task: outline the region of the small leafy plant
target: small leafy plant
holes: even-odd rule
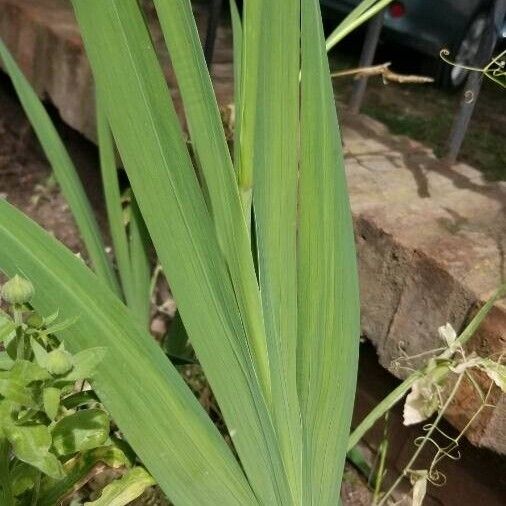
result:
[[[110,419],[87,382],[92,377],[96,367],[102,360],[106,351],[103,347],[88,348],[75,354],[69,353],[53,333],[72,326],[72,321],[57,322],[57,313],[47,317],[40,316],[29,304],[34,292],[33,284],[17,275],[4,284],[1,290],[1,296],[9,311],[0,313],[0,376],[0,496],[2,505],[54,505],[83,485],[93,469],[98,463],[114,468],[131,467],[132,463],[120,448],[120,442],[110,435]],[[124,492],[127,482],[145,483],[140,492],[154,482],[142,468],[135,468],[122,478],[123,482],[114,483],[104,490],[101,499],[88,504],[113,504],[105,501],[115,490]],[[128,494],[128,501],[136,497]]]

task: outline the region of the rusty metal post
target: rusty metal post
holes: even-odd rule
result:
[[[484,76],[482,72],[471,71],[468,75],[460,103],[459,109],[455,115],[451,131],[447,143],[447,153],[445,159],[451,164],[455,163],[466,134],[479,94]],[[504,21],[506,10],[506,0],[496,0],[492,3],[487,22],[473,66],[482,68],[490,62]]]
[[[218,25],[219,27],[220,16],[222,9],[223,0],[211,0],[211,3],[206,35],[204,47],[204,54],[205,58],[208,68],[210,68],[212,64],[217,31]]]
[[[384,9],[375,15],[368,23],[366,34],[359,61],[359,67],[367,67],[372,65],[375,55],[381,31],[383,26],[384,14]],[[351,112],[355,114],[359,112],[362,104],[367,84],[367,77],[360,77],[355,80],[354,83],[349,107]]]

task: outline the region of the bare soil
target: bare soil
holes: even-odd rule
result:
[[[83,247],[67,204],[60,193],[56,184],[51,176],[51,169],[39,145],[33,130],[15,96],[10,84],[4,76],[0,74],[0,196],[25,213],[50,232],[74,252],[82,251]],[[53,114],[55,123],[78,170],[107,241],[108,234],[101,191],[97,160],[96,148],[79,134],[66,126]]]
[[[361,111],[386,125],[392,133],[405,135],[423,143],[434,150],[437,156],[442,157],[446,154],[446,148],[454,117],[458,110],[463,90],[444,90],[433,84],[405,84],[391,83],[385,84],[380,76],[369,78]],[[503,139],[506,128],[506,109],[505,90],[485,77],[469,127],[460,152],[459,159],[477,168],[490,180],[506,180],[506,144]],[[429,75],[424,70],[425,59],[418,54],[393,45],[379,44],[375,64],[392,62],[392,70],[400,73]],[[356,67],[363,40],[359,33],[335,48],[330,56],[330,64],[332,72]],[[338,102],[343,106],[349,102],[354,81],[353,77],[334,78],[334,88]]]
[[[1,87],[0,90],[0,194],[12,204],[27,214],[76,252],[81,246],[66,204],[58,193],[48,182],[50,171],[48,166],[33,139],[32,130],[17,104]]]

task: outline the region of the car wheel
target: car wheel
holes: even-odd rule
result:
[[[441,86],[451,89],[457,89],[463,85],[470,71],[459,66],[457,65],[471,66],[475,65],[475,60],[487,22],[487,18],[485,14],[481,13],[475,17],[469,25],[463,37],[454,47],[449,56],[449,60],[458,64],[456,65],[451,65],[443,61],[439,62],[440,69],[438,82]]]

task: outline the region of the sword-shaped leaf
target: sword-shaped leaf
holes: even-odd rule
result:
[[[93,387],[128,441],[167,495],[177,504],[187,505],[202,504],[221,504],[230,505],[257,504],[253,494],[230,450],[176,370],[170,363],[154,340],[113,293],[78,259],[68,250],[21,213],[0,199],[0,268],[10,276],[20,272],[35,283],[37,289],[32,303],[41,314],[49,314],[57,309],[62,318],[80,317],[72,326],[58,333],[72,353],[99,346],[108,351],[95,369]]]
[[[227,264],[248,341],[253,351],[256,366],[266,397],[270,399],[270,383],[266,341],[259,296],[248,231],[242,210],[240,198],[234,171],[211,81],[206,65],[190,3],[178,0],[154,0],[174,68],[182,96],[193,147],[200,164],[208,191],[216,233]]]
[[[261,2],[261,20],[259,40],[261,58],[256,67],[246,60],[242,69],[244,73],[258,75],[255,106],[256,114],[252,138],[254,146],[253,157],[254,172],[253,201],[258,258],[259,280],[270,361],[274,421],[291,489],[292,504],[300,504],[302,496],[302,433],[296,379],[297,313],[297,272],[296,253],[299,126],[300,26],[300,0],[286,0],[282,2]],[[249,30],[247,17],[244,24],[245,32]]]
[[[96,100],[97,131],[101,176],[110,234],[124,298],[127,303],[131,298],[133,289],[130,271],[129,252],[127,235],[123,215],[120,190],[115,156],[114,143],[105,112],[100,104],[98,96]]]
[[[144,219],[177,303],[184,324],[196,353],[216,396],[247,475],[259,500],[267,504],[275,504],[286,496],[286,481],[269,412],[245,332],[247,326],[242,318],[230,274],[210,215],[197,180],[174,108],[146,26],[136,0],[72,0],[96,81],[119,152]],[[183,2],[173,8],[184,9]]]
[[[240,129],[241,123],[238,119],[242,106],[242,62],[243,40],[243,31],[242,24],[236,0],[229,0],[233,35],[233,54],[234,76],[234,166],[238,171],[238,163],[240,155],[239,151],[240,145]]]
[[[354,399],[359,340],[359,305],[356,261],[351,216],[347,193],[341,143],[319,9],[318,0],[302,1],[301,139],[301,160],[299,188],[298,275],[298,376],[305,445],[304,451],[305,493],[304,504],[333,505],[338,503],[341,477],[348,442],[341,435],[349,430]]]

